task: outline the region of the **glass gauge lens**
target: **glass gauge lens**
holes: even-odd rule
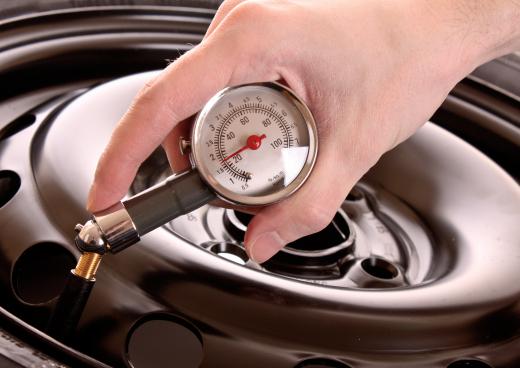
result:
[[[222,198],[233,203],[251,205],[262,205],[279,201],[297,189],[307,177],[315,161],[317,150],[316,127],[311,114],[305,105],[288,88],[276,83],[263,83],[244,85],[225,89],[211,99],[197,116],[193,130],[192,141],[192,157],[202,177],[215,191]]]

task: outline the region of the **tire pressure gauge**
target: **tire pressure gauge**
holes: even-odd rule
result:
[[[204,182],[215,191],[218,196],[228,202],[239,205],[267,205],[281,200],[291,194],[301,186],[310,173],[317,155],[317,138],[315,122],[308,108],[292,91],[278,83],[257,83],[224,89],[210,100],[196,117],[192,133],[191,148],[191,158]]]
[[[107,252],[116,253],[138,242],[141,236],[181,215],[188,213],[218,197],[235,205],[257,206],[271,204],[286,198],[300,187],[310,174],[317,156],[317,132],[314,120],[308,108],[291,90],[277,83],[255,83],[224,89],[212,98],[196,116],[192,132],[190,157],[193,165],[192,170],[180,175],[173,175],[157,185],[92,216],[84,225],[77,224],[75,243],[82,254],[76,266],[69,275],[64,289],[57,302],[48,324],[47,331],[58,340],[67,341],[75,329],[95,282],[95,276],[103,255]],[[181,141],[181,147],[186,147],[188,142]]]
[[[81,251],[102,254],[107,251],[115,253],[137,242],[142,235],[181,215],[188,213],[218,197],[234,205],[257,206],[272,204],[289,196],[301,186],[310,174],[316,159],[318,146],[316,125],[309,109],[291,90],[281,84],[270,82],[249,84],[224,89],[209,100],[195,118],[190,142],[182,140],[181,147],[191,146],[190,158],[194,168],[181,175],[174,175],[151,188],[119,203],[104,211],[93,214],[91,220],[84,225],[78,225],[76,243]]]

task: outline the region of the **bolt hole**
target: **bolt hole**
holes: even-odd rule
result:
[[[473,359],[465,359],[463,360],[459,360],[451,363],[446,367],[449,368],[492,368],[492,366],[482,361]]]
[[[13,171],[6,170],[4,171],[0,171],[0,209],[11,200],[20,188],[21,182],[20,177]]]
[[[36,120],[35,115],[31,114],[24,114],[11,122],[0,131],[0,140],[6,139],[16,134],[26,128],[32,125]]]
[[[381,258],[373,257],[364,259],[361,263],[361,266],[364,271],[370,275],[377,278],[387,280],[392,279],[398,276],[398,269],[391,263]]]
[[[46,242],[36,244],[24,251],[16,261],[13,268],[11,281],[14,292],[23,302],[30,304],[39,304],[48,302],[60,294],[65,284],[66,277],[72,268],[73,269],[76,263],[75,257],[67,250],[63,246],[53,243]]]
[[[245,265],[249,259],[246,252],[239,246],[235,244],[231,243],[215,243],[208,248],[211,252],[217,255],[230,261],[241,265]]]

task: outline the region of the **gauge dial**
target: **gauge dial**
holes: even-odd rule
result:
[[[192,158],[202,177],[215,191],[220,197],[232,203],[250,205],[264,205],[278,201],[289,195],[301,185],[308,175],[315,161],[317,150],[316,127],[310,111],[289,89],[277,83],[261,83],[244,85],[225,89],[211,99],[197,116],[192,135]]]

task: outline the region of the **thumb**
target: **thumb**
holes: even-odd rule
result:
[[[250,258],[259,263],[265,262],[274,255],[287,244],[299,238],[319,231],[326,227],[330,222],[351,188],[357,179],[345,169],[338,168],[338,162],[345,162],[338,157],[338,150],[329,148],[320,152],[315,168],[305,184],[292,196],[281,202],[262,209],[251,221],[247,230],[244,242]]]

